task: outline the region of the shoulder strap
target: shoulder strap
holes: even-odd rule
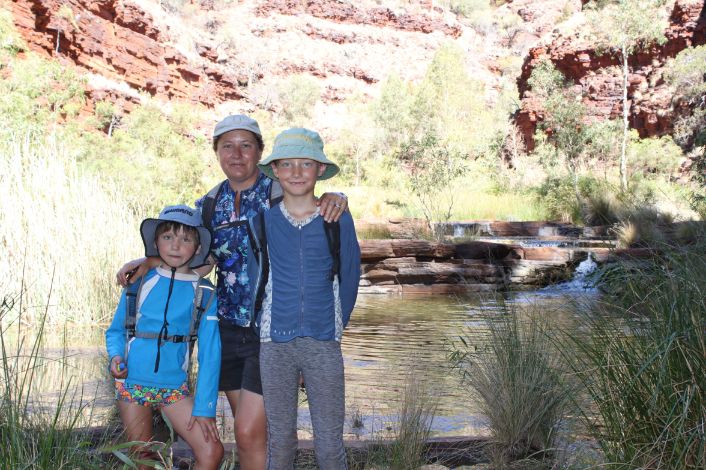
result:
[[[217,198],[220,191],[223,183],[219,183],[210,190],[203,199],[201,211],[202,217],[202,222],[204,226],[211,232],[213,228],[212,225],[213,216],[215,212],[215,207]]]
[[[248,225],[248,235],[251,247],[255,255],[258,265],[258,276],[255,287],[256,297],[255,295],[254,315],[257,316],[261,309],[266,285],[269,275],[269,262],[265,218],[264,212],[259,212],[257,215],[250,219]],[[250,323],[254,328],[256,324],[256,316]]]
[[[339,221],[329,222],[324,221],[324,228],[330,253],[332,258],[332,268],[330,276],[332,281],[337,275],[340,283],[340,225]]]
[[[203,278],[199,278],[195,293],[192,311],[192,318],[190,327],[189,340],[192,344],[195,342],[198,336],[198,330],[203,313],[208,310],[215,297],[214,292],[215,289],[212,283],[208,279],[201,277]]]
[[[270,188],[270,196],[269,194],[270,207],[273,207],[283,200],[283,191],[281,185],[279,181],[273,179]]]
[[[144,276],[142,276],[139,281],[128,285],[126,288],[126,305],[125,328],[128,341],[135,336],[136,321],[137,307],[141,290],[144,282]]]

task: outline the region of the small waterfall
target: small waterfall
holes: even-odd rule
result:
[[[576,268],[572,280],[557,286],[568,290],[584,290],[593,288],[589,281],[589,277],[597,268],[597,264],[593,258],[592,252],[588,252],[587,258],[580,263]]]

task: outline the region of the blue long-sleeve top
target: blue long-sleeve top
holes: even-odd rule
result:
[[[127,362],[127,377],[124,383],[164,388],[180,388],[187,380],[189,353],[189,342],[178,343],[161,341],[158,372],[154,372],[157,355],[157,339],[133,337],[127,345],[125,325],[126,309],[126,290],[124,289],[111,324],[106,333],[106,345],[109,358],[121,355]],[[207,311],[203,313],[198,331],[198,357],[199,367],[194,400],[193,416],[215,417],[218,392],[218,382],[220,370],[221,346],[218,328],[217,303],[214,297]],[[146,273],[137,303],[136,331],[158,333],[162,327],[170,282],[171,272],[161,268],[155,268]],[[176,273],[167,311],[168,335],[189,335],[193,304],[198,275]]]
[[[331,271],[333,262],[325,232],[323,218],[317,213],[305,221],[297,222],[287,213],[282,202],[265,213],[265,223],[270,269],[261,311],[258,316],[261,341],[287,342],[297,337],[310,337],[320,340],[341,340],[342,330],[348,323],[356,300],[360,276],[360,250],[355,231],[353,220],[349,212],[344,212],[340,220],[340,279],[331,280]],[[259,275],[259,268],[253,252],[249,247],[248,256],[249,279],[254,283]],[[253,306],[256,293],[253,288]]]

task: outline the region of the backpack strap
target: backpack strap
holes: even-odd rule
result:
[[[270,187],[269,196],[270,208],[271,208],[280,203],[283,199],[283,190],[279,181],[274,179],[273,179]]]
[[[216,296],[214,295],[215,289],[212,283],[207,279],[203,278],[199,278],[194,297],[190,327],[190,331],[188,335],[170,335],[162,337],[162,341],[177,343],[186,342],[190,342],[190,353],[193,348],[193,345],[198,337],[198,330],[203,313],[209,309],[211,304]],[[126,294],[127,308],[125,322],[125,326],[128,343],[131,338],[156,339],[159,337],[159,333],[151,332],[144,332],[136,331],[136,321],[137,305],[144,280],[143,276],[139,282],[128,285]],[[125,356],[127,358],[127,350]]]
[[[126,307],[125,326],[127,341],[135,337],[136,317],[139,298],[145,278],[142,276],[139,282],[135,282],[126,286]]]
[[[199,278],[195,293],[192,311],[192,317],[190,326],[189,341],[192,346],[198,337],[198,331],[201,319],[205,311],[208,310],[215,297],[214,293],[215,289],[212,283],[207,279],[202,277]],[[208,293],[204,293],[204,291],[208,291]]]
[[[212,222],[215,211],[215,207],[218,196],[222,187],[223,183],[219,183],[210,190],[203,199],[201,211],[202,217],[202,223],[209,231],[213,232]]]
[[[250,220],[247,226],[250,245],[256,258],[258,265],[258,277],[256,281],[255,290],[256,294],[255,299],[254,312],[255,318],[252,319],[251,326],[256,329],[257,316],[261,309],[264,296],[265,289],[269,275],[269,262],[265,218],[264,212],[260,212]]]
[[[340,225],[339,221],[329,222],[324,221],[324,228],[330,253],[332,258],[332,267],[330,275],[330,279],[333,281],[337,275],[340,283]]]

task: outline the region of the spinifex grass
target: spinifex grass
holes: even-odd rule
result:
[[[584,411],[591,430],[602,446],[607,461],[622,469],[706,469],[706,323],[706,244],[702,236],[700,244],[679,248],[663,248],[663,254],[651,261],[612,270],[604,280],[611,288],[612,294],[593,311],[584,312],[585,329],[592,333],[589,341],[570,332],[564,346],[570,356],[576,351],[573,367],[593,402],[593,408]]]
[[[551,462],[550,455],[558,425],[565,416],[573,388],[564,379],[558,357],[546,332],[547,324],[536,315],[531,315],[527,321],[518,318],[519,313],[508,306],[504,306],[503,316],[487,320],[488,333],[474,330],[459,338],[461,343],[454,344],[450,357],[451,362],[460,370],[463,379],[477,399],[480,410],[487,419],[491,438],[489,457],[495,469],[541,467]]]

